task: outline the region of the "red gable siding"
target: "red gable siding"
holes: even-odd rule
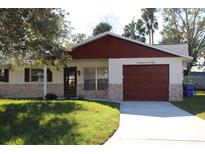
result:
[[[72,53],[72,58],[75,59],[90,59],[109,58],[129,58],[148,57],[176,57],[175,55],[171,54],[155,49],[151,48],[138,44],[128,41],[112,36],[108,35],[103,37],[75,48]]]

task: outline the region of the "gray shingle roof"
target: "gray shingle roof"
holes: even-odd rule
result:
[[[186,55],[184,56],[189,56],[188,48],[188,44],[180,44],[168,45],[164,45],[156,44],[152,46],[157,46],[157,47],[165,49],[170,50],[176,53]]]

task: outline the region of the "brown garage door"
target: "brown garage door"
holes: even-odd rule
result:
[[[169,66],[167,65],[124,65],[123,68],[123,77],[124,75],[123,82],[123,100],[127,100],[129,101],[133,100],[152,101],[164,101],[168,100],[168,95],[169,75]]]

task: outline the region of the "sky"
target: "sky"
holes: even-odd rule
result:
[[[204,0],[145,0],[141,0],[143,1],[135,0],[77,0],[22,0],[18,0],[18,4],[15,0],[5,0],[0,3],[2,8],[34,8],[61,8],[66,10],[71,14],[68,16],[68,20],[71,21],[71,25],[76,29],[72,33],[84,33],[91,36],[93,28],[100,22],[103,21],[108,21],[113,27],[113,32],[122,35],[124,25],[128,24],[134,17],[136,20],[141,16],[140,9],[143,8],[198,8],[204,6]],[[162,30],[163,25],[162,24],[162,18],[163,17],[159,16],[159,30],[155,34],[154,38],[156,43],[160,42],[161,36],[159,32]]]
[[[197,8],[205,6],[204,4],[204,0],[145,0],[140,1],[138,0],[42,0],[18,0],[18,4],[15,0],[5,0],[0,3],[2,8],[34,8],[61,8],[69,12],[68,20],[72,23],[71,24],[75,29],[72,33],[84,33],[88,35],[88,36],[92,34],[92,31],[97,24],[102,21],[105,21],[109,23],[113,26],[113,32],[121,35],[123,31],[123,27],[127,24],[131,22],[133,18],[136,20],[141,16],[140,8]],[[163,26],[162,20],[162,16],[158,15],[159,30],[155,34],[154,38],[155,42],[153,43],[158,43],[161,39],[160,31],[162,30]],[[147,41],[148,44],[148,38]]]
[[[81,3],[80,4],[78,0],[72,2],[68,4],[70,5],[64,9],[69,12],[69,16],[68,16],[67,20],[71,22],[71,26],[75,28],[74,29],[73,34],[80,33],[84,33],[89,36],[90,35],[92,35],[92,32],[95,26],[100,22],[107,22],[112,25],[113,29],[113,31],[111,31],[120,35],[123,33],[123,28],[126,24],[130,23],[133,19],[137,20],[141,15],[141,8],[137,8],[137,1],[127,0],[126,2],[122,3],[115,1],[107,1],[110,3],[106,3],[106,1],[89,1],[90,5],[87,4],[87,1],[81,1]],[[156,43],[160,42],[161,37],[160,33],[158,32],[162,30],[162,20],[160,16],[159,17],[159,29],[155,34],[154,38]]]

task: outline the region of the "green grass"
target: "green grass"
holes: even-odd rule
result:
[[[205,91],[197,91],[196,94],[198,96],[205,96]]]
[[[49,101],[29,100],[20,100],[4,99],[0,99],[0,144],[67,144],[102,144],[106,142],[109,138],[115,131],[119,124],[119,104],[115,103],[101,102],[94,102],[74,100]]]
[[[172,103],[179,107],[185,110],[190,113],[195,115],[203,119],[205,119],[205,91],[197,91],[196,96],[192,97],[185,97],[183,101],[174,102]]]

